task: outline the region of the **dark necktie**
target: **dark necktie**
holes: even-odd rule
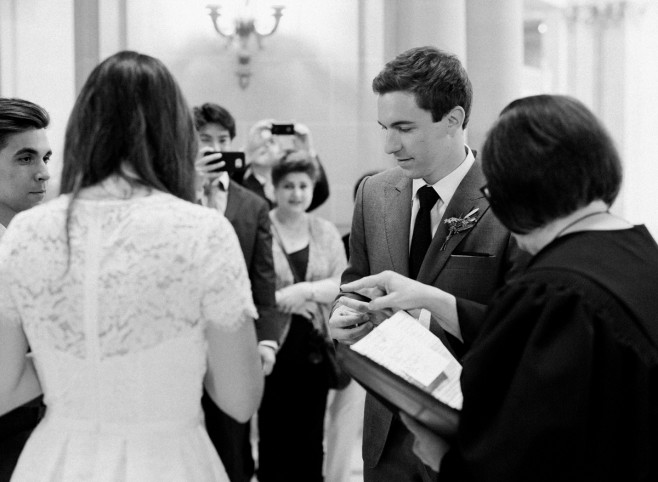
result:
[[[414,228],[409,256],[409,274],[411,278],[416,279],[425,256],[432,239],[431,216],[431,210],[439,198],[439,196],[433,187],[426,185],[418,190],[417,194],[420,203],[420,207],[415,220]]]

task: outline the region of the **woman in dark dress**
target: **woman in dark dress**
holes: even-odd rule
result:
[[[273,241],[272,249],[276,276],[276,298],[278,310],[291,317],[285,339],[281,345],[273,371],[266,379],[265,389],[258,416],[259,446],[258,481],[263,482],[297,481],[322,482],[324,421],[330,382],[326,349],[329,340],[325,324],[331,303],[338,293],[340,275],[347,264],[339,232],[331,222],[306,212],[310,204],[317,175],[317,165],[306,151],[296,151],[289,154],[272,167],[272,177],[277,205],[270,213]]]
[[[456,440],[444,441],[410,418],[402,416],[416,436],[415,451],[423,461],[439,473],[439,481],[658,481],[658,246],[644,226],[634,226],[609,212],[621,184],[621,164],[611,139],[595,116],[578,101],[570,97],[541,95],[517,100],[506,107],[489,133],[482,152],[483,168],[488,184],[482,188],[498,218],[513,232],[520,245],[534,256],[525,272],[499,291],[490,305],[483,327],[463,362],[462,385],[464,403]],[[391,307],[405,309],[422,306],[441,313],[431,292],[402,277],[387,273],[349,286],[354,289],[378,286],[391,296],[374,301],[372,308]]]

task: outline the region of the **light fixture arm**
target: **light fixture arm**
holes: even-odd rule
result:
[[[272,14],[275,20],[274,24],[270,31],[266,33],[258,32],[254,27],[254,31],[259,38],[265,38],[270,36],[275,33],[279,25],[281,17],[283,16],[283,12],[282,12],[285,7],[280,5],[276,5],[271,7],[273,11]]]
[[[271,28],[266,32],[259,32],[256,28],[256,20],[253,14],[248,13],[244,15],[238,16],[233,20],[234,31],[230,33],[224,32],[220,26],[218,20],[222,15],[220,12],[222,6],[216,5],[207,5],[209,15],[215,30],[221,37],[227,40],[227,47],[237,39],[239,43],[238,58],[238,69],[237,74],[241,88],[246,88],[249,82],[251,75],[250,63],[251,59],[251,54],[249,51],[249,42],[252,36],[255,37],[258,50],[262,49],[262,39],[270,36],[275,33],[279,25],[285,7],[281,5],[272,6],[272,15],[274,22]],[[246,5],[248,6],[248,0],[246,0]]]
[[[209,10],[208,14],[210,17],[214,28],[217,33],[222,37],[228,40],[228,41],[232,41],[235,34],[227,34],[223,32],[219,27],[217,20],[221,15],[219,12],[221,6],[213,5],[208,5],[207,7]]]

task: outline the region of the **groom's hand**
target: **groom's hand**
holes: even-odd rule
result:
[[[362,338],[371,331],[374,325],[370,320],[370,314],[358,311],[346,306],[346,300],[350,299],[342,296],[338,301],[336,306],[328,322],[331,337],[343,344],[350,345],[354,343]]]
[[[373,301],[367,302],[345,297],[344,301],[345,307],[357,312],[367,314],[371,323],[375,326],[377,326],[390,317],[395,313],[395,310],[389,308],[373,309]]]

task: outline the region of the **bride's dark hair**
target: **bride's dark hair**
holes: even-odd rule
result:
[[[168,193],[191,202],[195,200],[195,179],[194,162],[198,148],[196,133],[190,111],[180,89],[172,75],[160,60],[133,51],[123,51],[111,56],[95,67],[84,84],[71,113],[66,130],[60,192],[71,195],[66,217],[67,245],[70,253],[69,239],[71,215],[75,201],[81,189],[97,184],[113,175],[120,176],[133,186],[140,185]]]
[[[130,167],[136,175],[140,184],[165,192],[190,201],[194,200],[194,160],[197,153],[197,142],[193,122],[186,102],[174,78],[161,61],[149,56],[130,51],[122,51],[110,57],[98,65],[91,73],[79,94],[68,122],[65,138],[61,193],[73,193],[72,202],[81,189],[99,183],[111,175],[126,177],[122,167]],[[134,177],[129,177],[128,181],[134,183]]]

